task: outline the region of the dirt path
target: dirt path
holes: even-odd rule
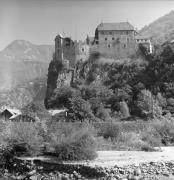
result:
[[[69,162],[63,162],[66,164],[82,164],[90,166],[113,167],[112,166],[118,165],[116,166],[122,166],[134,164],[137,164],[145,162],[159,162],[174,161],[174,147],[161,147],[161,151],[159,152],[154,152],[134,151],[98,151],[98,156],[95,160],[91,161],[87,161]],[[24,157],[26,158],[19,158],[22,159],[31,159],[29,160],[39,159],[43,161],[59,162],[60,163],[55,157],[53,159],[49,157],[32,157],[34,158],[28,157],[30,158]]]
[[[153,152],[135,151],[98,151],[98,158],[93,161],[90,161],[88,164],[95,166],[95,165],[105,167],[112,166],[116,165],[121,166],[133,164],[138,164],[144,162],[151,162],[151,161],[155,162],[174,161],[174,147],[161,147],[161,152]]]

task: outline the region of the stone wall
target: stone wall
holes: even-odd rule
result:
[[[90,51],[90,52],[95,51],[99,52],[105,56],[109,58],[119,59],[122,58],[126,58],[136,53],[137,47],[135,36],[135,32],[133,31],[104,31],[100,32],[99,30],[98,35],[98,43],[95,45],[91,46]]]
[[[56,35],[55,42],[55,60],[59,61],[63,61],[63,59],[68,60],[71,67],[75,67],[76,58],[75,47],[75,43],[70,39],[72,38],[67,37],[65,38],[60,35],[58,35],[57,37]]]

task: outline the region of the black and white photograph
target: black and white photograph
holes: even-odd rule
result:
[[[0,0],[0,180],[174,180],[174,0]]]

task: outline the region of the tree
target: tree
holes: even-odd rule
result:
[[[32,102],[22,108],[21,110],[23,114],[26,114],[34,118],[39,118],[41,120],[46,119],[50,119],[51,117],[48,112],[45,108],[44,104],[42,102],[36,101],[38,102]]]
[[[71,98],[69,98],[70,104],[68,115],[69,119],[73,121],[79,121],[81,122],[86,121],[90,121],[95,119],[95,117],[92,112],[91,108],[90,103],[86,101],[80,97],[79,96],[75,96]]]
[[[145,90],[141,90],[141,91],[138,95],[137,106],[141,111],[141,115],[147,117],[151,116],[153,112],[152,113],[153,109],[153,98],[152,94],[149,90],[143,89]]]

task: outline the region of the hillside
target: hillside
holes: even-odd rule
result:
[[[15,40],[10,44],[2,51],[0,53],[0,91],[11,90],[18,85],[27,82],[36,78],[40,78],[45,77],[47,73],[48,65],[52,57],[53,51],[53,46],[47,45],[35,45],[27,41],[23,40]]]
[[[0,93],[0,107],[6,106],[13,107],[21,109],[24,106],[33,101],[41,101],[43,102],[45,96],[46,90],[46,77],[40,77],[42,78],[38,78],[31,81],[21,83],[21,84],[9,91],[4,91]]]
[[[160,44],[164,43],[164,42],[169,40],[170,41],[174,39],[174,11],[171,11],[170,13],[163,16],[158,19],[147,26],[143,27],[140,31],[141,34],[147,36],[151,37],[154,44]]]

